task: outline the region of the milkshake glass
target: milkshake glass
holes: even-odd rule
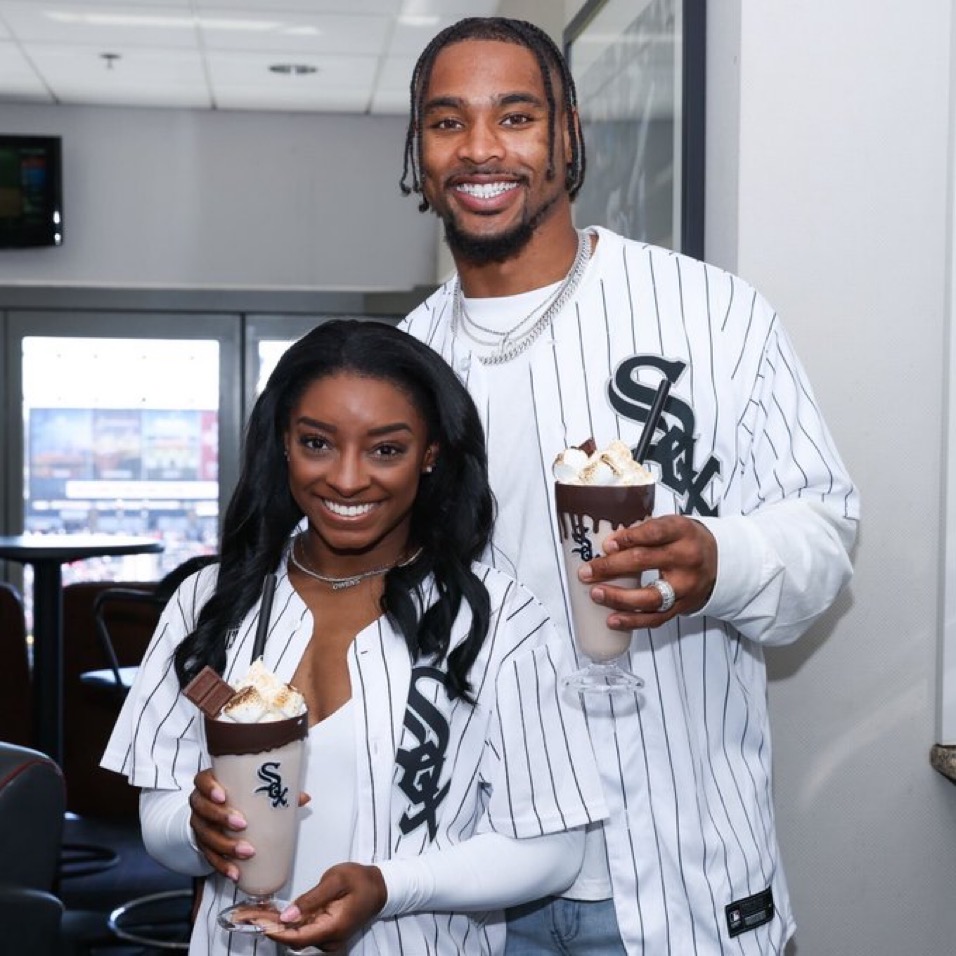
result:
[[[274,896],[290,879],[294,857],[298,822],[298,803],[301,787],[304,751],[308,730],[308,714],[304,713],[296,717],[259,723],[235,723],[204,716],[205,733],[214,775],[226,792],[227,803],[242,813],[248,825],[241,835],[257,850],[253,858],[236,861],[239,872],[238,886],[248,897],[221,912],[218,917],[219,925],[233,932],[264,933],[284,928],[277,916],[291,902]]]
[[[632,636],[630,631],[616,631],[608,628],[606,622],[609,609],[595,603],[590,596],[591,585],[582,583],[577,576],[578,569],[593,558],[601,556],[600,544],[615,529],[631,526],[650,516],[654,509],[655,484],[651,481],[643,484],[621,485],[582,485],[555,483],[555,502],[564,560],[574,636],[579,652],[589,660],[589,664],[565,678],[565,684],[579,691],[607,693],[632,690],[643,685],[643,681],[629,671],[626,658]],[[625,587],[640,587],[640,580],[633,579],[616,579],[610,583]]]

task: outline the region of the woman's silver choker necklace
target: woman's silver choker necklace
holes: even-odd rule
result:
[[[477,353],[478,360],[484,365],[495,365],[510,361],[527,350],[548,326],[574,294],[586,270],[591,251],[590,235],[587,231],[577,230],[578,248],[570,270],[550,298],[541,303],[508,330],[501,332],[481,326],[468,316],[461,287],[460,278],[456,275],[453,294],[452,331],[455,335],[462,333],[478,345],[494,350],[488,353]],[[491,335],[492,339],[482,338],[476,333]]]
[[[339,577],[323,575],[311,568],[306,557],[304,543],[301,545],[302,553],[302,562],[296,556],[296,547],[301,541],[301,534],[294,539],[290,554],[291,561],[301,572],[321,582],[330,585],[333,590],[341,590],[354,587],[366,579],[384,574],[396,567],[404,567],[414,562],[421,554],[423,549],[421,547],[405,560],[375,568],[351,576]]]

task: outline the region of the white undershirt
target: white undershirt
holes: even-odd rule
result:
[[[350,699],[343,706],[310,728],[302,789],[312,800],[301,811],[299,835],[291,882],[297,894],[316,885],[324,872],[331,866],[350,859],[352,840],[356,819],[356,748],[354,738],[354,701]]]
[[[477,356],[489,356],[499,351],[499,336],[513,329],[520,323],[521,328],[515,331],[518,338],[532,326],[564,282],[559,282],[530,291],[510,296],[485,298],[463,298],[463,309],[467,316],[462,318],[459,328],[459,335]],[[500,370],[511,367],[521,369],[526,368],[526,358],[542,340],[549,338],[549,330],[545,329],[526,351],[509,361],[491,367]],[[524,321],[533,310],[534,317]],[[477,330],[472,323],[484,328]]]

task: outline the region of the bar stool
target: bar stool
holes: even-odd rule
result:
[[[171,890],[142,896],[116,907],[109,915],[107,926],[118,940],[152,949],[166,951],[188,951],[194,899],[194,892]]]

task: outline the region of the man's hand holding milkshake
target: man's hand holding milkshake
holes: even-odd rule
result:
[[[622,441],[612,441],[606,448],[598,449],[591,438],[580,446],[564,450],[554,462],[555,499],[576,642],[581,653],[592,662],[568,681],[575,689],[606,692],[640,686],[641,678],[627,674],[624,659],[635,627],[655,627],[679,613],[692,613],[705,605],[716,581],[717,546],[709,530],[700,522],[676,514],[653,518],[656,485],[653,474],[632,456],[632,451]],[[641,575],[653,570],[655,579],[643,582]]]

